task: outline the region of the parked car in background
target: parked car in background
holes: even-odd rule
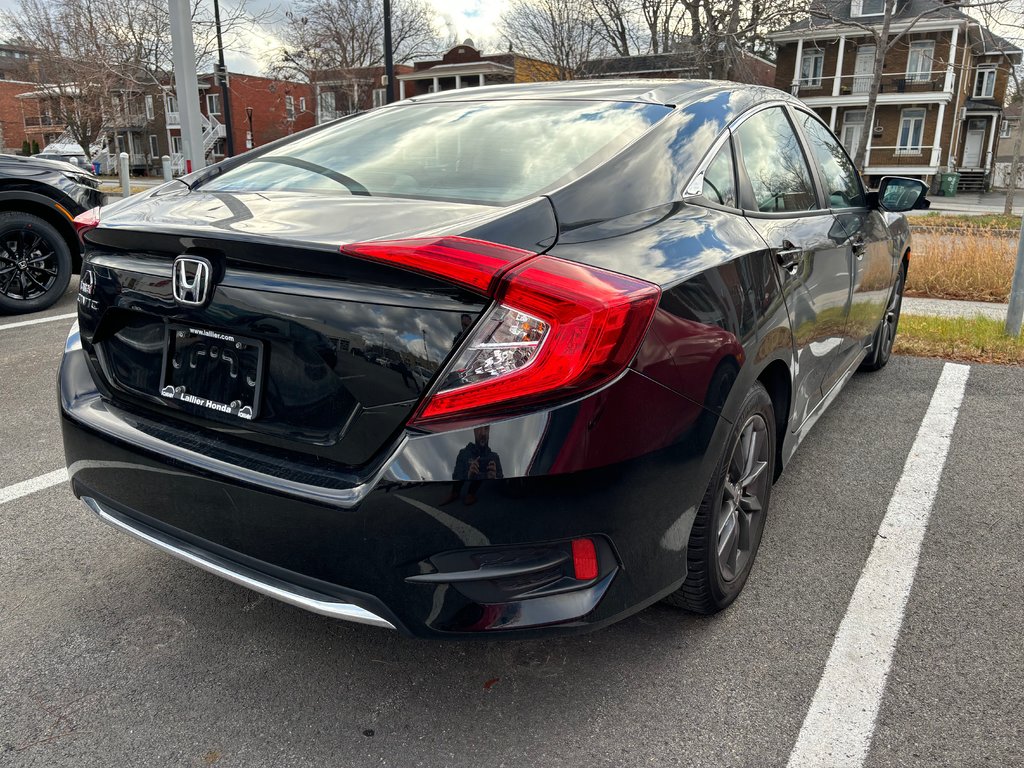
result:
[[[92,173],[67,162],[0,154],[0,313],[22,313],[42,310],[52,305],[66,290],[72,274],[78,271],[81,259],[80,246],[72,220],[76,216],[102,203],[103,196]]]
[[[53,152],[45,151],[31,156],[38,159],[70,163],[90,174],[93,174],[93,168],[91,163],[82,152]]]
[[[213,573],[318,613],[424,636],[521,635],[574,632],[607,625],[662,599],[700,614],[721,611],[741,593],[759,548],[774,482],[805,435],[855,371],[881,369],[892,351],[909,257],[909,227],[899,212],[924,203],[922,182],[891,177],[869,194],[840,143],[815,114],[781,91],[732,83],[628,80],[480,87],[419,97],[324,126],[78,218],[86,249],[78,323],[68,339],[59,377],[63,435],[73,491],[105,522]],[[367,356],[326,354],[351,339],[366,339]]]

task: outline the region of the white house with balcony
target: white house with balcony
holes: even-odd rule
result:
[[[913,175],[929,181],[942,171],[959,171],[961,190],[980,190],[988,187],[1010,68],[1021,62],[1021,50],[987,29],[952,3],[935,0],[905,0],[896,5],[880,79],[874,119],[868,125],[866,107],[873,77],[878,41],[873,31],[881,26],[885,0],[830,0],[813,4],[809,16],[771,35],[777,47],[776,86],[795,94],[828,122],[852,156],[864,132],[869,133],[862,171],[871,180],[886,174]]]

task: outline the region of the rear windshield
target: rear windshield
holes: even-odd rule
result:
[[[496,101],[406,104],[366,113],[289,143],[226,172],[204,185],[207,191],[305,190],[360,195],[448,200],[504,205],[536,194],[580,176],[634,140],[670,111],[667,106],[635,103],[571,101]]]

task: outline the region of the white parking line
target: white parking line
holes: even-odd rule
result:
[[[877,716],[918,562],[923,541],[970,371],[969,366],[947,363],[944,367],[869,556],[837,633],[820,682],[788,762],[789,768],[850,768],[863,766],[869,750]]]
[[[0,325],[0,331],[39,324],[62,320],[77,319],[77,313],[69,313],[60,315],[15,322]]]
[[[0,489],[0,505],[16,499],[67,481],[69,472],[63,468]]]

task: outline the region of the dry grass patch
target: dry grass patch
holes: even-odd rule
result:
[[[934,212],[921,215],[908,216],[911,227],[933,227],[971,229],[980,229],[1019,230],[1021,225],[1021,216],[998,214],[962,215]]]
[[[985,363],[1024,365],[1024,338],[1010,338],[1004,334],[1004,321],[982,317],[968,318],[949,318],[902,315],[893,350],[897,354]]]
[[[985,228],[955,232],[931,233],[915,231],[912,237],[912,250],[906,290],[909,296],[993,302],[1006,302],[1009,296],[1016,254],[1017,239],[995,234]]]

